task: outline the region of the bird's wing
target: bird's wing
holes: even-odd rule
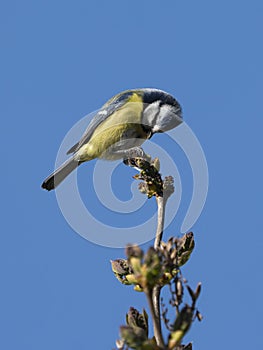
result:
[[[67,154],[75,153],[76,152],[85,144],[89,141],[93,134],[96,128],[104,121],[114,112],[121,108],[126,102],[133,93],[132,91],[127,90],[126,92],[118,94],[111,99],[104,105],[103,106],[93,118],[87,128],[80,140],[79,142],[78,142],[67,151]]]

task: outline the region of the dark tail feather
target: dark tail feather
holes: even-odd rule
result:
[[[81,162],[77,161],[76,161],[72,158],[71,158],[64,163],[50,175],[46,178],[42,184],[42,188],[43,188],[49,191],[52,190],[58,186],[74,169],[76,169]]]

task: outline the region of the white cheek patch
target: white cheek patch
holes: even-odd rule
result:
[[[145,109],[143,113],[143,118],[142,123],[145,125],[150,127],[151,128],[155,126],[156,122],[156,118],[160,110],[159,103],[161,102],[157,101],[148,105]]]
[[[155,126],[157,127],[159,131],[167,131],[177,126],[182,123],[182,119],[176,114],[177,110],[173,107],[169,105],[165,105],[161,106],[160,112],[157,117],[156,124]]]

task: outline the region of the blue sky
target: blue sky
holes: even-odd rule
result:
[[[123,256],[123,250],[98,246],[82,238],[71,229],[61,214],[54,194],[41,190],[40,185],[45,176],[52,170],[58,149],[67,131],[81,118],[97,108],[115,93],[130,88],[151,86],[169,91],[182,103],[185,119],[197,136],[205,152],[209,168],[210,184],[208,198],[203,213],[193,228],[196,238],[196,249],[189,264],[183,270],[192,286],[201,280],[204,286],[198,306],[205,318],[202,323],[195,324],[185,340],[194,341],[194,349],[251,348],[262,348],[262,251],[263,247],[262,226],[262,69],[263,56],[262,37],[262,1],[165,1],[59,1],[11,1],[1,5],[1,102],[0,106],[2,123],[1,150],[2,167],[0,268],[1,272],[0,307],[1,348],[6,350],[23,349],[112,349],[126,311],[131,305],[140,309],[145,305],[144,296],[120,285],[111,274],[109,260]],[[92,164],[83,165],[79,172],[79,179],[82,195],[93,210],[94,215],[109,224],[130,225],[132,218],[107,212],[100,208],[92,187]],[[165,237],[176,234],[188,206],[192,188],[191,174],[187,163],[179,149],[175,149],[176,162],[183,180],[183,198],[177,219],[168,227]],[[115,174],[115,192],[124,199],[129,199],[133,170],[120,165]],[[145,203],[142,214],[147,217],[156,210],[154,200]],[[165,135],[153,139],[158,144],[166,145]]]

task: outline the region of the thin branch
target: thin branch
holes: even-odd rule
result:
[[[161,286],[156,285],[153,289],[152,296],[152,300],[154,311],[156,321],[154,324],[154,332],[156,339],[157,345],[164,348],[164,342],[162,334],[161,326],[160,303],[160,298]],[[165,207],[166,201],[163,196],[157,196],[156,198],[158,209],[158,220],[155,240],[154,245],[155,249],[159,248],[162,239],[164,224],[165,211]]]
[[[158,210],[158,218],[156,234],[154,245],[154,248],[157,249],[160,245],[160,243],[162,239],[164,225],[165,209],[166,201],[163,196],[158,196],[156,198]]]
[[[165,346],[163,338],[161,329],[160,316],[160,312],[159,310],[159,315],[156,314],[156,311],[155,306],[153,300],[154,300],[153,295],[154,291],[145,291],[146,297],[147,297],[147,301],[149,305],[150,311],[152,318],[154,330],[154,334],[156,342],[159,348],[164,349],[165,349]]]

